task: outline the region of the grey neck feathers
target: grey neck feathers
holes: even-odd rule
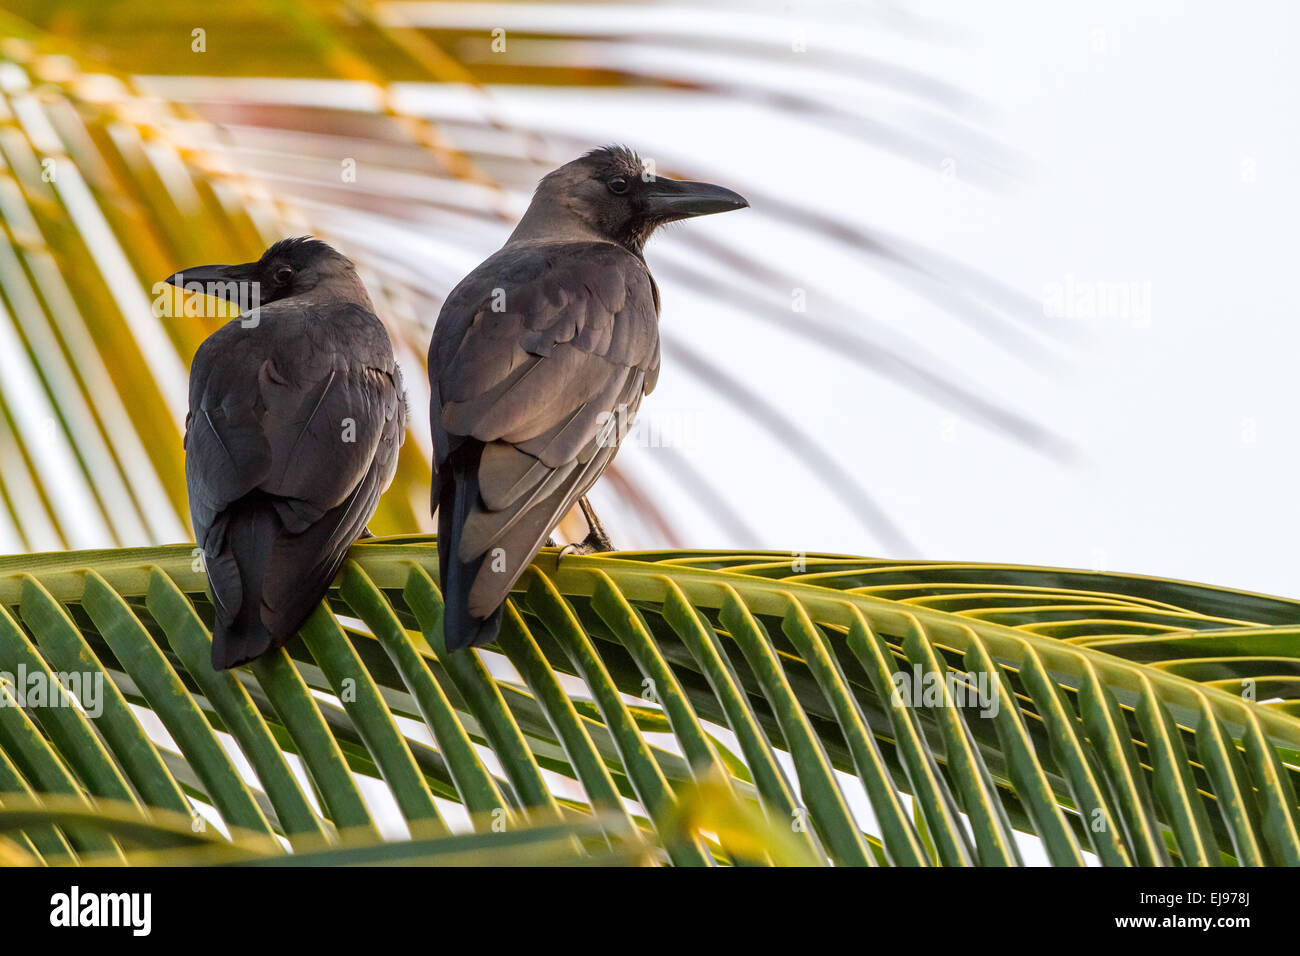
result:
[[[587,240],[606,241],[610,240],[588,222],[580,212],[562,196],[536,196],[508,240],[507,244],[530,241],[582,241]]]

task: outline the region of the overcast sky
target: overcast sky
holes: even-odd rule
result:
[[[665,352],[659,386],[642,411],[676,438],[677,448],[625,447],[619,465],[660,497],[689,547],[747,547],[1106,568],[1300,596],[1295,559],[1300,430],[1295,421],[1300,285],[1294,280],[1300,200],[1300,71],[1294,51],[1300,7],[1286,2],[986,2],[971,3],[745,3],[644,8],[482,3],[429,5],[425,22],[527,33],[530,18],[646,31],[645,43],[585,43],[580,56],[597,67],[602,59],[785,97],[783,106],[732,96],[619,89],[492,88],[499,117],[601,143],[619,139],[672,167],[711,177],[752,196],[755,209],[685,223],[652,241],[646,256],[661,282]],[[999,317],[942,307],[874,259],[780,222],[764,199],[840,215],[968,268],[995,278],[1022,298],[1015,315]],[[1063,438],[1077,453],[1068,461],[1032,450],[807,340],[804,325],[852,326],[987,399],[1018,410]],[[907,540],[898,544],[828,490],[824,468],[772,437],[698,381],[679,349],[687,339],[814,439],[860,482]],[[383,234],[411,263],[450,284],[503,242],[509,226],[448,223]],[[768,265],[756,283],[767,310],[691,289],[678,270],[702,262],[693,238],[739,247]],[[674,481],[673,460],[705,474],[752,531],[741,531]],[[482,95],[443,84],[400,90],[405,103],[482,109]],[[656,543],[631,515],[613,513],[609,529],[623,548]],[[702,35],[736,39],[735,55],[697,42]],[[535,54],[573,56],[573,48],[541,44]],[[424,371],[413,354],[407,378],[418,389]],[[864,316],[846,316],[837,303],[857,301]],[[859,58],[854,73],[841,67],[845,53]],[[791,108],[790,94],[822,108]],[[366,93],[339,85],[341,100]],[[593,496],[609,504],[608,481]]]
[[[745,20],[755,32],[804,31],[809,59],[844,47],[945,80],[977,101],[959,112],[975,145],[940,162],[910,161],[817,119],[697,96],[497,90],[498,103],[567,128],[589,128],[594,141],[616,136],[651,154],[684,155],[743,192],[748,185],[815,208],[852,212],[865,223],[975,266],[1030,297],[1044,353],[1021,359],[878,271],[874,263],[789,234],[759,208],[681,226],[754,250],[839,297],[861,296],[875,321],[912,340],[982,393],[1024,411],[1074,444],[1079,457],[1067,464],[1034,452],[802,341],[785,289],[773,289],[774,312],[790,322],[789,336],[729,305],[662,279],[664,332],[697,341],[813,433],[860,477],[923,557],[1093,567],[1190,579],[1295,596],[1300,425],[1295,422],[1299,288],[1294,278],[1300,198],[1300,83],[1294,54],[1297,8],[1285,3],[1090,2],[1082,3],[993,2],[909,4],[916,17],[882,17],[879,6],[772,4],[767,21]],[[777,446],[684,374],[667,347],[660,389],[643,406],[657,419],[687,426],[690,456],[757,524],[763,546],[873,554],[891,551],[814,480],[806,463]],[[811,73],[794,57],[791,82],[916,129],[948,121],[908,97]],[[742,544],[683,496],[689,545]],[[667,488],[655,448],[628,448],[620,459],[640,480]],[[651,242],[651,268],[690,256],[678,233]],[[836,319],[813,295],[806,314]],[[1005,151],[977,146],[982,136],[996,140]],[[762,71],[779,84],[783,64]]]

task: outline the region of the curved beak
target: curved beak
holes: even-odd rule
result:
[[[647,193],[648,211],[653,218],[672,220],[724,212],[749,207],[748,202],[738,193],[720,186],[703,182],[666,179],[656,179]]]
[[[256,263],[245,263],[234,265],[209,265],[193,267],[176,272],[163,281],[187,292],[201,293],[236,303],[247,301],[248,284],[256,282]]]

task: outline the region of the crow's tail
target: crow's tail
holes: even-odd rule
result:
[[[263,583],[273,546],[280,531],[280,522],[270,502],[265,500],[251,500],[234,505],[227,519],[224,544],[220,556],[208,559],[208,570],[213,593],[218,605],[213,635],[212,665],[217,671],[232,668],[252,661],[283,642],[275,638],[263,622],[261,614]],[[238,609],[232,617],[221,609],[237,605]]]
[[[469,562],[460,561],[457,554],[464,525],[479,496],[478,469],[483,446],[480,442],[469,440],[453,451],[444,467],[447,471],[440,482],[438,508],[438,542],[440,579],[444,602],[443,632],[448,651],[455,651],[464,647],[485,645],[495,640],[501,627],[503,606],[499,606],[486,618],[475,617],[469,611],[469,594],[483,561],[483,556]]]

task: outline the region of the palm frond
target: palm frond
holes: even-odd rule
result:
[[[704,15],[693,29],[632,23],[629,11],[590,6],[590,16],[539,21],[541,7],[352,2],[340,5],[294,0],[252,7],[187,2],[139,16],[140,4],[14,3],[0,13],[0,307],[0,443],[0,537],[13,551],[172,541],[188,536],[181,448],[186,363],[218,319],[154,312],[155,282],[185,264],[248,259],[275,238],[311,231],[341,246],[358,261],[395,343],[414,409],[428,402],[422,360],[443,293],[496,246],[541,173],[591,145],[588,132],[525,116],[505,102],[511,85],[644,91],[728,102],[820,122],[928,167],[959,150],[991,187],[1017,175],[1015,155],[980,131],[980,105],[933,78],[835,47],[796,68],[780,53],[790,42],[786,25],[746,15],[725,30]],[[776,262],[684,235],[664,241],[659,268],[666,280],[852,361],[858,369],[1047,456],[1068,461],[1071,450],[1062,438],[829,287],[804,290],[816,305],[790,323],[793,277]],[[769,223],[793,241],[853,256],[1033,367],[1058,347],[1026,298],[971,267],[834,211],[803,208],[767,186],[728,176]],[[382,501],[374,526],[380,533],[426,529],[430,443],[423,417],[415,414],[393,489]],[[705,349],[678,335],[679,369],[726,414],[750,417],[775,445],[790,436],[789,424],[770,401],[757,405],[717,376]],[[859,477],[835,466],[812,474],[887,552],[908,550],[906,531]],[[667,174],[706,175],[697,156],[646,146]],[[510,38],[503,53],[490,53],[492,16],[501,15]],[[827,96],[826,78],[889,98]],[[724,83],[701,64],[709,58],[746,68]],[[629,473],[639,464],[631,452],[621,458],[625,490],[651,487]],[[648,523],[647,542],[675,540],[671,520]],[[671,484],[699,484],[679,466],[664,471]],[[814,458],[835,463],[835,450],[810,438]],[[204,30],[205,53],[191,51],[195,29]],[[683,62],[684,43],[708,55]]]
[[[111,818],[178,829],[175,814],[201,815],[230,836],[210,859],[295,856],[392,862],[457,853],[472,830],[490,859],[648,860],[678,864],[818,862],[840,865],[1013,864],[1044,858],[1055,864],[1300,863],[1295,787],[1300,729],[1291,696],[1297,602],[1184,582],[1047,568],[884,561],[827,555],[661,552],[580,557],[544,552],[512,600],[499,646],[465,653],[444,653],[434,548],[418,535],[360,544],[329,598],[287,650],[243,671],[214,673],[208,664],[210,607],[186,546],[0,558],[0,672],[102,679],[102,714],[40,702],[0,707],[0,809],[0,823],[20,852],[44,860],[185,862],[212,840],[141,846],[120,829],[87,823],[102,804]],[[18,704],[22,682],[4,690]]]

